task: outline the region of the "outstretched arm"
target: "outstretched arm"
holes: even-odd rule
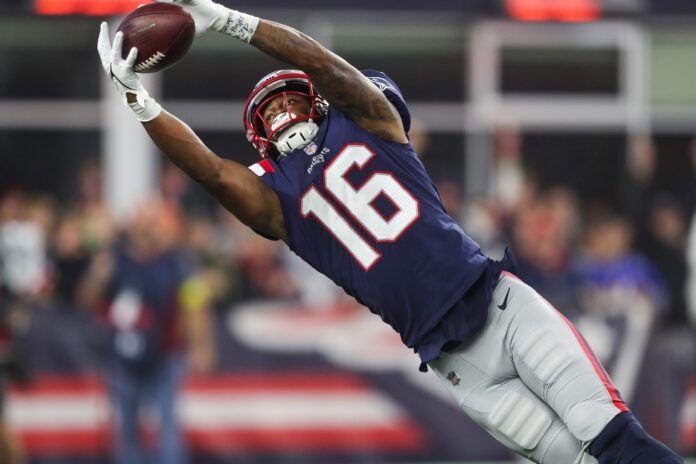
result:
[[[286,236],[280,203],[276,194],[260,180],[260,178],[245,166],[237,162],[220,158],[207,147],[186,124],[165,110],[158,117],[143,124],[150,137],[162,152],[174,163],[208,191],[228,210],[244,223],[252,228],[269,236],[286,240]],[[132,100],[136,97],[128,97]]]
[[[193,15],[198,33],[209,29],[224,33],[251,44],[263,52],[308,74],[321,95],[334,106],[341,110],[363,129],[389,141],[404,143],[408,141],[399,114],[387,99],[384,94],[353,66],[308,36],[288,26],[255,17],[229,9],[210,0],[156,0],[160,1],[172,1],[187,9]]]
[[[354,67],[346,61],[303,33],[284,25],[262,19],[249,43],[273,57],[305,71],[324,98],[346,114],[362,128],[388,141],[404,143],[408,141],[398,112],[379,89]]]
[[[142,123],[153,141],[168,158],[211,193],[221,204],[247,225],[266,235],[287,240],[279,199],[276,194],[246,167],[236,162],[222,159],[210,150],[186,124],[164,110],[145,90],[133,69],[137,54],[137,49],[133,48],[125,60],[120,56],[123,39],[122,32],[117,33],[112,47],[107,24],[102,23],[98,44],[98,49],[104,69],[111,78],[117,89],[122,95],[127,106],[131,108]]]

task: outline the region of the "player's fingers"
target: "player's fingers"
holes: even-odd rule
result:
[[[107,22],[102,22],[100,28],[100,32],[98,40],[97,48],[99,53],[102,65],[106,69],[107,69],[109,62],[111,47],[109,36],[109,30]]]
[[[136,61],[138,53],[138,49],[136,47],[132,47],[128,55],[126,60],[126,64],[130,67],[133,67]]]
[[[118,62],[122,55],[123,32],[119,31],[115,35],[111,51],[111,59],[112,63]]]

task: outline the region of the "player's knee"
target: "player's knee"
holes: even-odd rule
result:
[[[565,423],[572,434],[581,442],[586,442],[595,438],[605,427],[619,412],[610,402],[606,402],[594,400],[588,400],[577,403],[570,408],[565,418]]]
[[[505,394],[490,414],[489,421],[497,430],[513,441],[516,445],[525,450],[531,450],[535,448],[551,425],[552,418],[549,412],[536,404],[531,400],[515,392],[510,391]]]

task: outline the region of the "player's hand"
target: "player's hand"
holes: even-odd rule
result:
[[[121,95],[125,104],[133,110],[140,121],[145,122],[152,120],[160,114],[161,108],[142,85],[138,76],[133,69],[137,56],[138,50],[134,46],[130,51],[126,59],[122,59],[123,33],[118,31],[112,44],[109,35],[109,28],[107,22],[102,22],[97,47],[103,68]],[[128,103],[126,94],[132,94],[136,96],[136,102]]]
[[[197,35],[202,34],[208,30],[221,31],[229,15],[230,10],[222,5],[216,3],[211,0],[154,0],[160,2],[174,3],[182,7],[190,13],[194,20]]]
[[[103,68],[107,74],[114,83],[118,91],[123,95],[127,93],[137,94],[139,89],[144,89],[137,75],[133,69],[137,56],[138,51],[135,47],[130,50],[129,54],[125,60],[122,57],[123,32],[117,32],[112,46],[109,36],[109,28],[107,22],[102,22],[97,46]]]

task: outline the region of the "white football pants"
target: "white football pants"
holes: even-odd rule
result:
[[[582,337],[567,319],[530,287],[511,274],[504,272],[494,291],[487,322],[481,333],[452,352],[444,353],[429,365],[465,412],[504,445],[536,463],[551,464],[597,463],[585,450],[611,419],[627,409],[608,376]]]

